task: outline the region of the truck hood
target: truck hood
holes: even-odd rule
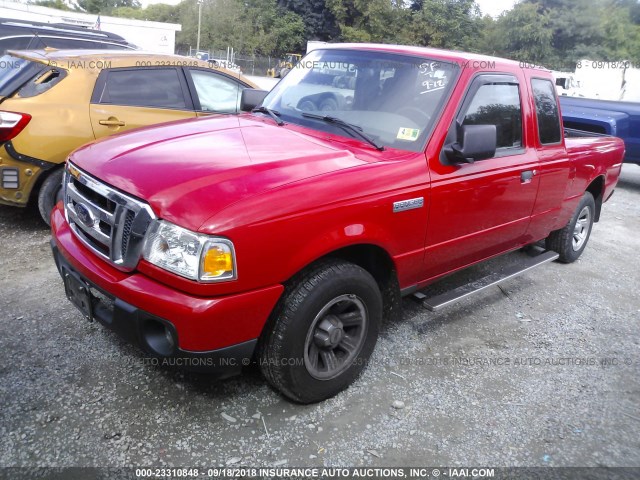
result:
[[[336,148],[320,140],[246,116],[226,116],[222,117],[183,121],[145,128],[107,138],[80,148],[71,155],[70,161],[83,170],[103,181],[150,204],[156,215],[192,230],[199,230],[205,221],[226,207],[244,199],[293,182],[365,163],[347,150]]]

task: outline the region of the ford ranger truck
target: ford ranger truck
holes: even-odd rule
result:
[[[392,45],[342,45],[310,52],[270,93],[245,89],[241,99],[243,115],[182,121],[138,130],[88,144],[69,155],[64,178],[64,197],[51,212],[53,253],[68,296],[86,317],[103,323],[165,363],[212,371],[218,378],[235,374],[252,361],[257,363],[269,383],[292,400],[305,403],[323,400],[346,388],[363,370],[374,348],[382,320],[399,313],[401,296],[419,293],[427,285],[455,271],[544,240],[547,249],[502,275],[509,276],[549,261],[573,262],[582,254],[605,201],[613,194],[621,168],[625,145],[615,137],[565,137],[551,72],[520,68],[517,62],[462,53]],[[426,307],[436,310],[469,293],[470,287],[423,300]]]

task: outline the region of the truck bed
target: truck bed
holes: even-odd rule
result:
[[[583,163],[589,158],[598,158],[598,163],[604,162],[607,169],[619,163],[616,153],[620,148],[624,148],[624,144],[622,140],[616,137],[577,130],[571,130],[571,134],[565,137],[565,142],[567,153],[571,159],[580,158]]]
[[[609,101],[572,97],[560,96],[563,121],[568,130],[584,132],[581,136],[586,136],[586,131],[598,134],[612,135],[623,139],[626,149],[625,162],[640,164],[640,115],[640,103]]]

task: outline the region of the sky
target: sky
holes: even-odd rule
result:
[[[476,0],[476,2],[480,7],[483,14],[488,14],[494,17],[496,17],[503,12],[512,8],[516,2],[516,0]]]
[[[511,9],[516,2],[516,0],[476,0],[480,7],[483,14],[488,14],[495,17],[504,11]],[[145,7],[150,4],[157,3],[164,3],[173,5],[177,4],[181,0],[141,0],[142,6]]]
[[[176,5],[181,2],[179,1],[181,0],[140,0],[140,2],[143,8],[145,8],[149,5],[151,4],[164,3],[162,4]]]

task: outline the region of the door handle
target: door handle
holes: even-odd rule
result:
[[[530,183],[535,175],[537,175],[537,170],[529,170],[527,171],[523,171],[520,176],[521,178],[521,183]]]
[[[108,126],[125,126],[125,122],[121,121],[118,120],[114,118],[109,118],[111,119],[103,120],[99,120],[99,124],[101,125]]]

